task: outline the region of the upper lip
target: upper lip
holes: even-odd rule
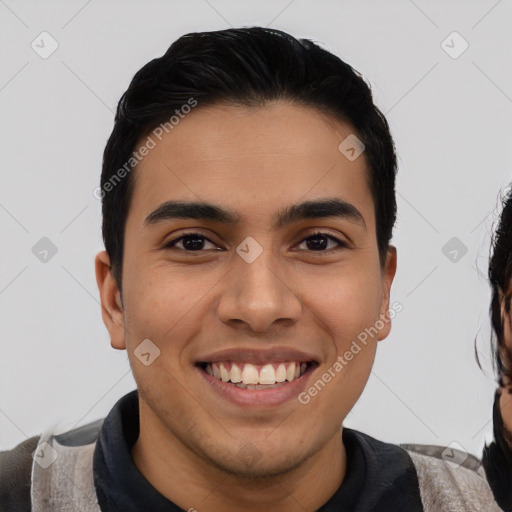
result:
[[[249,363],[256,364],[261,364],[275,362],[318,362],[318,358],[312,354],[286,347],[276,347],[271,349],[251,348],[244,348],[226,349],[209,353],[196,359],[196,364],[203,363],[208,363],[228,361]]]

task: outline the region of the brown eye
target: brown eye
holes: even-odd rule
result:
[[[204,244],[207,243],[214,245],[207,237],[199,233],[187,233],[177,238],[172,240],[165,244],[164,248],[167,249],[175,248],[177,244],[181,243],[183,247],[176,247],[180,250],[184,250],[188,252],[197,252],[201,251],[205,249]]]
[[[315,252],[329,252],[332,250],[337,250],[343,248],[348,248],[348,245],[335,237],[326,233],[317,232],[310,235],[303,240],[299,245],[306,244],[307,250]],[[333,243],[336,245],[333,247],[329,247],[329,243]]]

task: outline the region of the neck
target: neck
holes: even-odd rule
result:
[[[187,447],[161,424],[156,424],[145,421],[145,415],[140,415],[140,435],[131,452],[135,464],[139,470],[157,491],[185,511],[214,512],[220,510],[224,512],[291,512],[316,510],[326,503],[340,486],[345,476],[346,464],[346,456],[340,428],[323,447],[298,466],[278,476],[260,477],[256,478],[231,474],[216,466]]]

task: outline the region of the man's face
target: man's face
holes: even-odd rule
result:
[[[286,472],[319,451],[340,433],[340,426],[364,388],[373,363],[377,341],[388,335],[389,321],[367,340],[349,362],[344,356],[361,333],[374,326],[389,305],[389,292],[395,269],[395,254],[390,250],[383,270],[379,263],[374,210],[364,154],[351,162],[337,147],[353,130],[347,125],[327,117],[313,109],[277,102],[264,108],[224,107],[198,107],[173,128],[139,165],[126,224],[123,269],[123,308],[120,321],[109,326],[113,347],[127,349],[141,403],[141,427],[162,434],[208,464],[237,474],[268,475]],[[210,203],[239,217],[237,224],[197,218],[176,218],[163,214],[150,215],[168,201]],[[276,219],[287,209],[298,203],[328,199],[342,200],[341,215]],[[260,383],[241,386],[226,379]],[[307,392],[321,378],[316,392]],[[153,361],[156,346],[161,354]]]

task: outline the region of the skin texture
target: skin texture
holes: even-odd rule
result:
[[[217,106],[197,107],[156,146],[137,168],[134,192],[126,224],[123,266],[123,305],[105,251],[96,256],[96,274],[102,302],[103,318],[115,349],[126,349],[140,395],[140,436],[131,453],[138,468],[159,492],[185,510],[195,508],[200,512],[227,511],[314,511],[327,501],[342,483],[347,462],[341,438],[341,424],[363,391],[373,364],[377,342],[389,335],[389,320],[356,356],[305,406],[294,398],[278,406],[240,406],[227,400],[200,376],[194,363],[200,355],[231,348],[266,349],[274,347],[296,348],[314,355],[319,365],[307,381],[311,385],[349,348],[353,340],[388,311],[390,289],[396,269],[396,252],[391,246],[382,267],[378,255],[374,207],[364,155],[350,162],[337,147],[353,131],[350,126],[310,108],[274,101],[264,107]],[[237,227],[209,221],[176,219],[145,227],[143,220],[163,202],[173,199],[210,202],[237,211],[243,218]],[[366,224],[347,219],[331,218],[302,220],[274,231],[270,228],[273,214],[285,207],[300,201],[338,197],[358,208]],[[181,241],[173,248],[162,248],[166,242],[197,230],[206,237],[203,252],[185,250]],[[160,356],[147,367],[133,355],[138,345],[148,337],[160,350]],[[249,265],[235,250],[248,235],[262,247],[263,253]],[[325,249],[313,250],[306,243],[317,229],[348,244],[345,249],[332,240]]]
[[[503,378],[505,387],[499,389],[500,395],[500,409],[504,424],[508,431],[512,433],[512,383],[507,378]],[[510,312],[505,309],[504,304],[502,304],[503,331],[504,341],[508,347],[512,347],[512,326]]]

